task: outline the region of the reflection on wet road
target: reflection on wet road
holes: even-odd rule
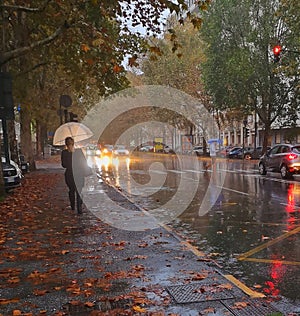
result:
[[[209,257],[217,261],[227,271],[243,281],[251,288],[259,288],[267,294],[282,295],[290,299],[299,299],[300,273],[300,182],[296,180],[290,181],[280,179],[277,175],[259,176],[255,163],[247,162],[230,162],[226,161],[218,162],[215,173],[205,169],[206,161],[197,158],[187,157],[180,159],[174,155],[165,155],[145,154],[123,160],[111,161],[106,167],[101,165],[103,179],[111,182],[118,187],[134,201],[150,212],[172,212],[170,201],[176,201],[177,206],[181,207],[181,212],[176,211],[171,217],[169,225],[182,234]]]

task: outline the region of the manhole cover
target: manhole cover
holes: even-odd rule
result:
[[[251,300],[242,298],[241,300],[236,299],[232,300],[233,299],[222,301],[222,304],[228,309],[236,316],[265,316],[270,315],[273,313],[278,313],[279,311],[277,310],[269,303],[261,299],[253,299]]]
[[[231,286],[226,287],[226,285],[216,283],[210,284],[196,283],[192,283],[194,284],[171,286],[167,287],[166,289],[173,298],[177,303],[191,303],[217,300],[230,299],[235,298],[231,292]]]

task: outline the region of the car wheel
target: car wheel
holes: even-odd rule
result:
[[[246,160],[251,160],[252,156],[251,158],[251,154],[245,154],[244,157]]]
[[[282,179],[287,179],[292,178],[292,174],[288,171],[288,169],[286,165],[282,165],[280,169],[280,171]]]
[[[259,171],[260,175],[266,175],[267,173],[266,168],[263,163],[260,163],[259,166]]]

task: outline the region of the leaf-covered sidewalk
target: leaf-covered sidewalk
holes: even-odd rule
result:
[[[80,216],[68,209],[67,189],[64,183],[63,170],[58,167],[57,161],[49,160],[46,168],[27,174],[21,187],[17,189],[0,204],[0,315],[227,315],[246,315],[255,304],[259,306],[264,305],[266,311],[275,311],[267,301],[251,300],[238,288],[221,275],[214,265],[191,252],[188,246],[171,232],[161,228],[140,232],[123,231],[109,226],[102,222],[87,210]],[[120,194],[115,190],[103,184],[103,190],[109,191],[110,198],[120,198]],[[130,208],[136,207],[124,198],[123,204]]]

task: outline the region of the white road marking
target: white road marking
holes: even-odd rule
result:
[[[251,194],[247,193],[240,191],[228,188],[221,186],[216,186],[218,187],[225,190],[233,192],[240,194],[249,196]]]

